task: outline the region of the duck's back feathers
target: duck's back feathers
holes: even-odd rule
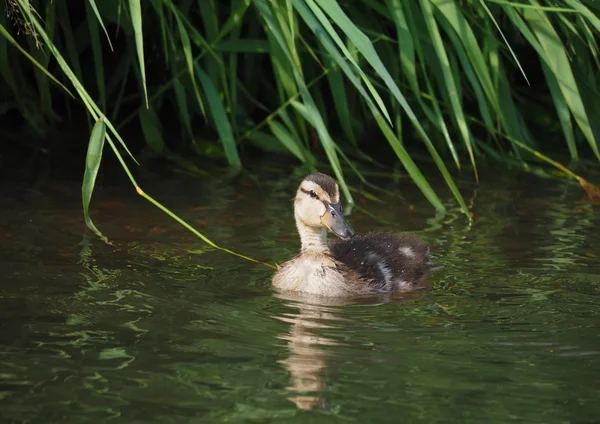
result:
[[[388,291],[405,290],[416,284],[420,283],[429,271],[438,267],[431,260],[429,246],[415,237],[410,235],[382,232],[375,232],[356,236],[348,240],[336,242],[330,247],[334,257],[364,278],[377,291]]]

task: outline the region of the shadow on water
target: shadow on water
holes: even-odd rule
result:
[[[498,177],[492,171],[479,187],[461,186],[472,206],[475,221],[469,227],[449,199],[450,213],[436,216],[413,187],[388,183],[390,189],[404,198],[384,195],[385,205],[359,198],[358,203],[380,219],[356,212],[349,218],[356,230],[385,229],[415,232],[431,244],[435,257],[446,268],[432,275],[429,290],[395,296],[326,301],[271,293],[271,270],[210,249],[141,199],[117,187],[103,189],[94,196],[92,218],[114,244],[108,245],[84,234],[78,185],[66,182],[48,183],[41,189],[20,189],[3,185],[0,214],[0,421],[5,422],[261,422],[548,422],[594,422],[600,414],[598,376],[600,372],[600,240],[598,206],[588,202],[579,187],[515,174]],[[261,260],[279,263],[295,255],[298,248],[290,202],[301,175],[266,177],[259,186],[248,183],[165,181],[154,184],[151,193],[215,241]]]

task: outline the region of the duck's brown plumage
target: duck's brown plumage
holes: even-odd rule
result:
[[[301,292],[330,297],[349,296],[370,293],[410,290],[422,283],[428,271],[437,268],[431,261],[428,245],[412,235],[378,232],[355,236],[349,239],[335,242],[329,247],[326,240],[327,228],[342,238],[352,237],[354,232],[344,219],[339,204],[339,187],[334,179],[324,174],[310,174],[302,182],[296,193],[294,212],[297,227],[302,243],[301,253],[280,266],[273,278],[273,286],[279,290]]]
[[[333,243],[330,248],[334,258],[362,277],[374,291],[393,291],[404,290],[422,282],[429,271],[438,267],[431,260],[429,246],[414,236],[410,235],[385,232],[374,232],[356,236],[349,240],[340,240]]]

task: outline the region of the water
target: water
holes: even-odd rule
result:
[[[388,183],[395,196],[376,193],[386,204],[357,197],[357,201],[378,219],[355,210],[349,220],[358,232],[385,228],[416,233],[432,245],[436,260],[446,267],[430,277],[431,290],[405,295],[344,302],[319,302],[276,296],[270,291],[271,270],[209,248],[130,190],[116,187],[99,191],[94,198],[93,218],[113,243],[109,246],[83,232],[77,183],[53,182],[33,190],[1,186],[0,225],[0,422],[230,423],[503,422],[593,423],[600,417],[600,255],[599,206],[588,201],[582,189],[569,183],[541,180],[531,176],[490,172],[478,187],[463,182],[462,189],[475,217],[469,227],[446,192],[450,213],[437,217],[412,185]],[[144,182],[144,188],[218,243],[261,260],[280,263],[294,255],[299,247],[291,216],[291,199],[302,172],[289,176],[267,172],[258,187],[245,180],[236,183],[191,181]]]

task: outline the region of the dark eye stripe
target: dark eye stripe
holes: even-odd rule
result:
[[[300,189],[303,193],[307,194],[313,198],[320,200],[320,199],[316,193],[312,190],[309,191],[302,188]]]

